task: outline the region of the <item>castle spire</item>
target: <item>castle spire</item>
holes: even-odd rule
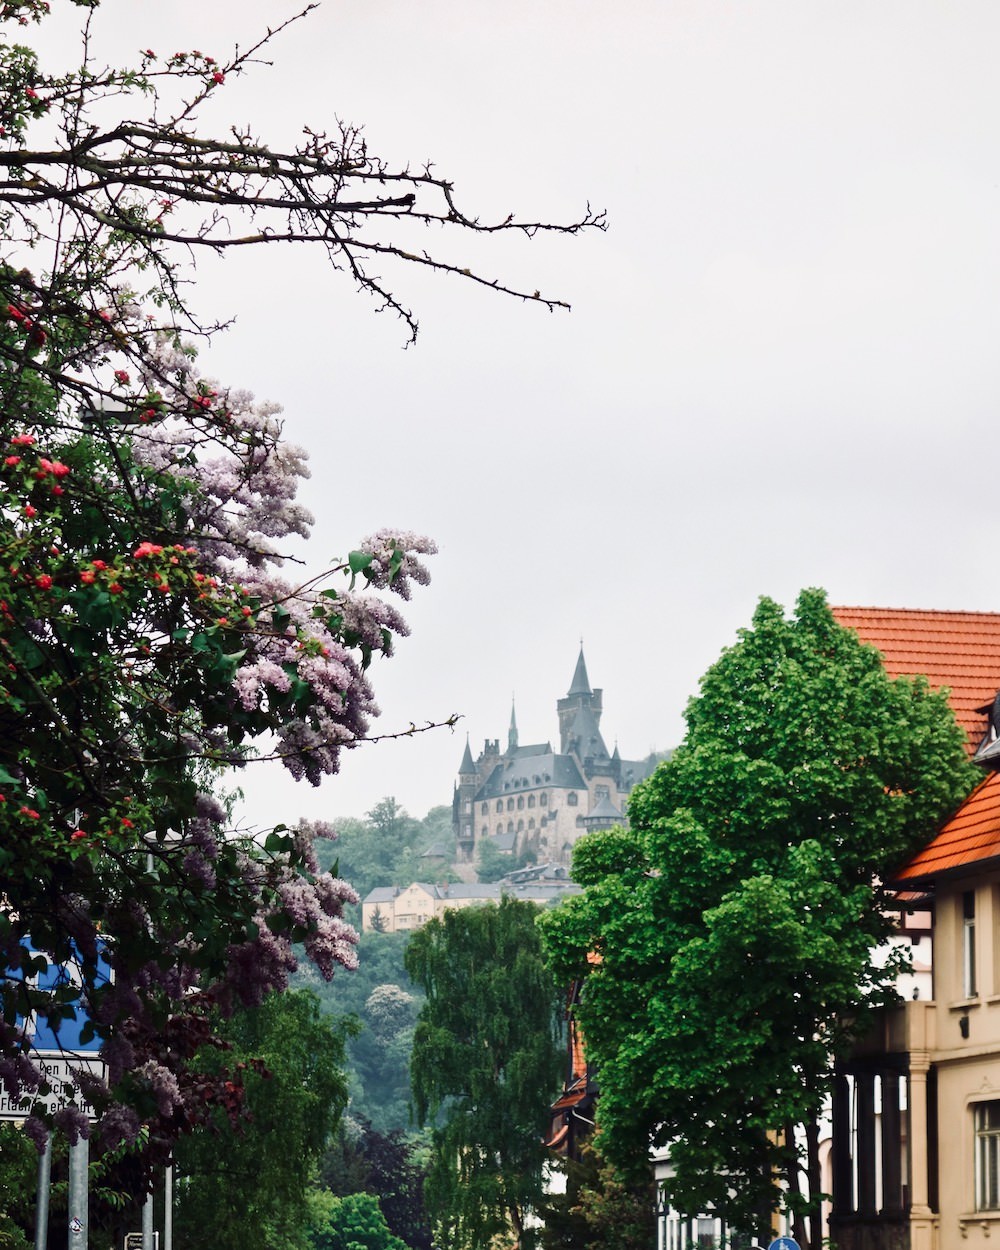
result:
[[[468,733],[466,739],[465,750],[459,770],[459,775],[476,775],[476,768],[471,753]]]
[[[516,750],[518,745],[518,733],[516,721],[514,697],[512,695],[512,703],[511,716],[508,737],[508,751],[512,752]]]
[[[580,651],[571,686],[568,692],[569,696],[592,693],[587,672],[584,656],[582,638]]]

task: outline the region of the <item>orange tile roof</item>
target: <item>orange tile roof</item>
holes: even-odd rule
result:
[[[841,625],[854,629],[863,642],[873,645],[882,653],[885,667],[891,677],[925,675],[933,687],[949,689],[949,703],[968,737],[970,754],[974,752],[984,734],[987,722],[976,710],[992,702],[1000,687],[1000,613],[853,607],[832,607],[833,616]]]
[[[929,844],[892,876],[896,883],[930,878],[988,860],[1000,858],[1000,772],[990,772]]]

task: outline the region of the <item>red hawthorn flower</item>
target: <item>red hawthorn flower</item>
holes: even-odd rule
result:
[[[92,568],[99,570],[103,570],[107,568],[106,563],[102,560],[97,559],[90,562]]]
[[[230,623],[227,617],[223,616],[217,619],[216,624],[220,626],[226,626]]]
[[[24,515],[30,519],[33,518],[37,515],[37,511],[32,505],[28,504],[24,509]]]
[[[35,444],[35,437],[30,434],[21,434],[12,437],[9,442],[15,446],[29,446]]]
[[[164,581],[160,583],[157,587],[158,590],[162,592],[169,592],[170,588],[168,583]]]
[[[246,606],[241,607],[241,612],[244,617],[248,617],[252,615],[252,611],[250,607]]]
[[[39,812],[26,806],[22,806],[19,810],[19,814],[31,819],[40,819]]]
[[[11,455],[5,458],[5,465],[12,467],[20,463],[21,458],[15,455]]]
[[[121,384],[127,384],[130,380],[130,375],[125,369],[118,369],[114,371],[114,377],[117,382]]]
[[[80,577],[81,581],[86,584],[92,584],[95,582],[96,576],[95,572],[91,570],[86,570],[81,572]]]
[[[37,92],[33,88],[29,87],[25,91],[26,97],[30,99],[38,99]]]
[[[40,588],[44,590],[51,588],[53,581],[52,577],[47,574],[43,574],[35,578],[36,585]]]
[[[123,586],[117,581],[110,584],[108,589],[110,593],[115,595],[123,593]]]
[[[134,558],[138,559],[148,556],[161,554],[163,550],[162,546],[146,541],[139,544],[133,553]]]
[[[127,818],[122,818],[120,823],[123,828],[134,828],[133,823]]]
[[[73,831],[70,836],[72,841],[79,841],[87,836],[84,830],[78,828]]]
[[[216,71],[213,75],[213,80],[216,84],[220,84],[224,83],[225,79],[224,75],[221,71]]]
[[[59,496],[64,493],[64,489],[58,485],[54,485],[51,490],[51,494],[55,496]]]

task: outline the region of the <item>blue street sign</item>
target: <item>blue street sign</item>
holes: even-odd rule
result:
[[[768,1250],[801,1250],[798,1242],[792,1237],[783,1236],[772,1241],[768,1246]]]
[[[81,1035],[89,1020],[84,1004],[79,1002],[74,1005],[73,1015],[50,1023],[43,1015],[34,1014],[27,1024],[31,1055],[35,1057],[95,1057],[104,1040],[96,1035],[83,1042]],[[49,964],[46,969],[31,979],[32,986],[44,991],[53,991],[64,985],[81,984],[79,960],[71,960],[63,964]],[[112,977],[111,967],[103,955],[98,955],[96,985],[108,984]],[[10,983],[23,980],[20,972],[7,971],[6,978]],[[23,1023],[23,1016],[17,1023]]]

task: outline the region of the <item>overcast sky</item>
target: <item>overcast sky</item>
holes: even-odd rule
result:
[[[276,142],[339,119],[364,124],[371,149],[394,161],[434,161],[470,215],[570,220],[590,204],[608,210],[607,234],[470,241],[467,256],[481,271],[570,301],[573,312],[552,314],[447,279],[385,269],[422,324],[417,347],[404,351],[405,331],[304,249],[202,264],[197,302],[209,315],[238,317],[203,363],[208,372],[285,404],[288,436],[311,449],[316,563],[385,524],[430,533],[439,544],[431,585],[407,608],[413,634],[375,674],[384,731],[460,713],[460,729],[356,751],[318,792],[264,775],[247,781],[253,819],[360,814],[391,793],[416,816],[449,799],[465,740],[505,736],[513,694],[523,742],[558,738],[554,701],[567,692],[582,636],[592,684],[605,688],[604,736],[630,757],[676,744],[700,675],[749,619],[760,594],[790,604],[802,586],[822,585],[836,604],[1000,610],[992,568],[992,473],[1000,360],[1000,7],[994,1],[636,0],[331,0],[273,44],[274,67],[225,85],[210,122],[247,121]],[[280,0],[104,0],[96,29],[107,50],[199,48],[219,57],[301,6]]]

